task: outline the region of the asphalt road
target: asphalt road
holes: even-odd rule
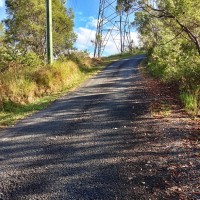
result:
[[[129,180],[128,169],[124,170],[124,159],[130,156],[130,152],[139,141],[134,140],[134,130],[133,125],[134,121],[137,117],[145,114],[147,102],[145,102],[145,95],[143,86],[139,83],[140,77],[138,70],[138,65],[144,57],[144,55],[140,55],[134,57],[116,62],[112,64],[100,73],[86,82],[83,86],[71,93],[57,100],[46,109],[35,114],[21,121],[13,127],[4,130],[0,132],[0,199],[19,200],[68,199],[66,200],[74,199],[87,200],[100,199],[104,200],[111,199],[139,199],[134,192],[134,185],[131,186]]]

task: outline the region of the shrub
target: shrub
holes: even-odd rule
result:
[[[0,104],[1,106],[3,101],[8,101],[21,104],[33,102],[36,98],[53,92],[60,91],[67,87],[69,87],[80,78],[83,74],[75,63],[71,61],[61,63],[60,61],[56,63],[52,66],[47,66],[27,67],[23,67],[15,63],[14,62],[15,66],[11,67],[7,70],[1,73],[0,76],[1,83],[0,84]]]
[[[23,71],[9,70],[2,74],[1,73],[0,79],[1,77],[2,86],[1,95],[3,100],[19,103],[21,104],[33,102],[34,100],[36,85],[33,81],[28,78],[29,77],[24,76]]]
[[[147,68],[150,73],[154,76],[160,79],[166,83],[175,84],[179,85],[180,90],[181,94],[181,99],[187,111],[194,114],[198,112],[199,103],[200,99],[200,78],[199,80],[200,74],[200,58],[195,49],[188,45],[190,44],[180,43],[182,42],[176,44],[170,43],[166,45],[162,46],[156,46],[152,51],[150,55],[149,62]]]
[[[51,66],[44,65],[35,53],[29,52],[23,54],[19,51],[13,48],[9,49],[4,48],[0,48],[1,50],[0,54],[4,56],[4,59],[0,60],[0,70],[3,69],[0,73],[0,109],[4,104],[14,105],[25,104],[34,102],[38,98],[52,93],[56,93],[68,88],[70,88],[79,82],[83,80],[86,76],[91,71],[90,66],[91,60],[85,52],[80,52],[72,55],[80,61],[75,62],[69,60],[65,57],[61,58]],[[14,55],[10,52],[16,51]],[[4,69],[3,66],[7,66]]]
[[[89,56],[89,52],[88,54],[87,50],[83,51],[74,51],[70,53],[65,57],[60,58],[61,62],[62,61],[70,60],[74,62],[80,66],[87,66],[87,67],[91,65],[91,60]]]
[[[53,66],[49,67],[50,66],[45,66],[41,68],[33,74],[33,78],[38,86],[38,95],[39,95],[44,92],[44,93],[48,93],[53,92],[59,90],[61,90],[69,85],[71,81],[74,81],[76,75],[81,73],[78,67],[75,63],[71,61],[66,61],[68,62],[56,62]]]
[[[184,105],[186,111],[192,115],[197,115],[198,113],[198,109],[199,105],[198,107],[199,98],[197,92],[196,94],[187,92],[182,92],[180,96],[180,98]]]

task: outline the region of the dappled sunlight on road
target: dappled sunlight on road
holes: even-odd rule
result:
[[[37,113],[23,120],[15,126],[1,132],[0,149],[0,174],[1,178],[0,185],[0,190],[5,199],[126,199],[141,199],[160,198],[165,195],[169,188],[167,182],[175,180],[170,175],[170,170],[168,170],[168,162],[175,163],[179,157],[181,162],[187,154],[185,148],[171,149],[170,146],[174,137],[170,137],[170,128],[165,123],[159,125],[157,120],[151,117],[148,108],[149,102],[152,100],[146,96],[145,89],[139,74],[137,66],[140,60],[130,60],[132,61],[119,62],[109,67],[105,70],[85,83],[84,86],[70,94],[61,98],[56,101],[45,110]],[[197,163],[192,162],[197,168]],[[181,181],[185,184],[184,180]]]

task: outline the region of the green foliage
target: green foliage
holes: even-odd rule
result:
[[[179,85],[180,91],[186,91],[181,95],[181,99],[187,111],[194,114],[195,113],[197,114],[199,106],[198,105],[200,98],[200,94],[199,90],[200,86],[200,58],[195,49],[190,46],[186,45],[186,47],[181,41],[176,42],[176,46],[173,42],[169,44],[162,46],[157,46],[153,49],[148,65],[148,69],[151,74],[161,79],[165,82],[170,83],[174,83]]]
[[[41,65],[34,67],[29,67],[11,68],[7,70],[0,74],[0,127],[12,124],[17,120],[23,118],[34,111],[40,110],[46,107],[49,103],[68,91],[73,88],[77,86],[87,78],[93,74],[97,73],[106,63],[99,65],[100,63],[94,60],[90,59],[92,64],[98,64],[94,67],[84,65],[84,71],[82,66],[78,66],[77,64],[64,58],[62,59],[66,61],[59,61],[55,63],[52,67]]]
[[[0,78],[1,80],[2,89],[0,95],[2,97],[3,101],[7,101],[19,103],[23,103],[22,104],[30,102],[33,100],[35,88],[36,88],[36,84],[30,79],[24,71],[23,69],[19,69],[13,68],[9,70],[8,70],[1,74]]]
[[[46,16],[45,1],[35,0],[22,0],[18,1],[12,0],[6,0],[6,4],[8,17],[5,21],[6,29],[6,36],[7,42],[14,46],[17,44],[18,48],[22,49],[25,51],[31,51],[37,54],[40,58],[44,59],[46,51],[45,49],[46,39]],[[73,20],[74,16],[71,10],[66,10],[65,5],[65,1],[61,0],[55,0],[52,2],[53,10],[53,30],[54,50],[55,57],[61,54],[68,49],[71,49],[76,38],[76,37],[73,31]]]
[[[186,92],[182,92],[180,96],[181,99],[187,112],[191,114],[191,115],[195,115],[198,114],[199,105],[198,104],[199,98],[198,96],[199,94],[191,92],[192,93]]]
[[[74,51],[73,51],[70,53],[65,57],[64,58],[65,59],[71,60],[75,62],[76,63],[81,66],[82,64],[82,66],[86,65],[88,66],[92,63],[88,63],[87,65],[87,60],[92,60],[87,58],[89,58],[89,52],[88,54],[87,50],[81,51],[76,51],[78,50]],[[61,60],[63,60],[63,58],[62,56]]]
[[[43,63],[36,53],[29,51],[27,52],[21,49],[19,49],[16,47],[11,46],[4,44],[0,47],[0,71],[2,72],[11,68],[18,68],[31,67],[35,67],[43,64]]]
[[[200,89],[200,5],[198,0],[165,0],[167,1],[155,0],[151,1],[145,0],[118,0],[118,3],[125,11],[133,8],[138,8],[138,10],[135,14],[135,21],[134,23],[138,28],[143,45],[149,50],[149,56],[148,69],[151,74],[158,78],[162,79],[164,82],[178,84],[182,93],[181,98],[187,110],[191,110],[194,113],[198,109],[200,100],[199,87]]]
[[[62,91],[63,89],[68,87],[76,81],[76,78],[80,78],[82,74],[79,68],[74,62],[70,61],[66,61],[64,62],[60,62],[54,63],[54,64],[51,68],[47,66],[42,68],[41,68],[32,75],[32,77],[36,83],[38,87],[37,91],[37,95],[42,95],[45,93],[50,93],[58,91]]]
[[[0,95],[4,101],[8,101],[20,104],[28,103],[33,102],[39,97],[44,95],[58,91],[62,91],[63,89],[68,87],[75,82],[77,78],[84,77],[77,65],[71,61],[60,63],[55,63],[52,67],[44,66],[39,66],[35,68],[31,67],[18,67],[20,66],[13,67],[8,70],[4,71],[0,76],[1,84],[1,88]]]
[[[36,53],[34,52],[26,52],[28,53],[24,53],[23,56],[21,55],[20,54],[18,59],[21,64],[29,67],[34,67],[32,68],[39,66],[43,64],[43,63]]]

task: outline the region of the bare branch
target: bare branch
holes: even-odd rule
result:
[[[157,44],[160,46],[165,45],[171,42],[176,39],[181,35],[183,31],[179,33],[175,36],[175,37],[165,43]]]

